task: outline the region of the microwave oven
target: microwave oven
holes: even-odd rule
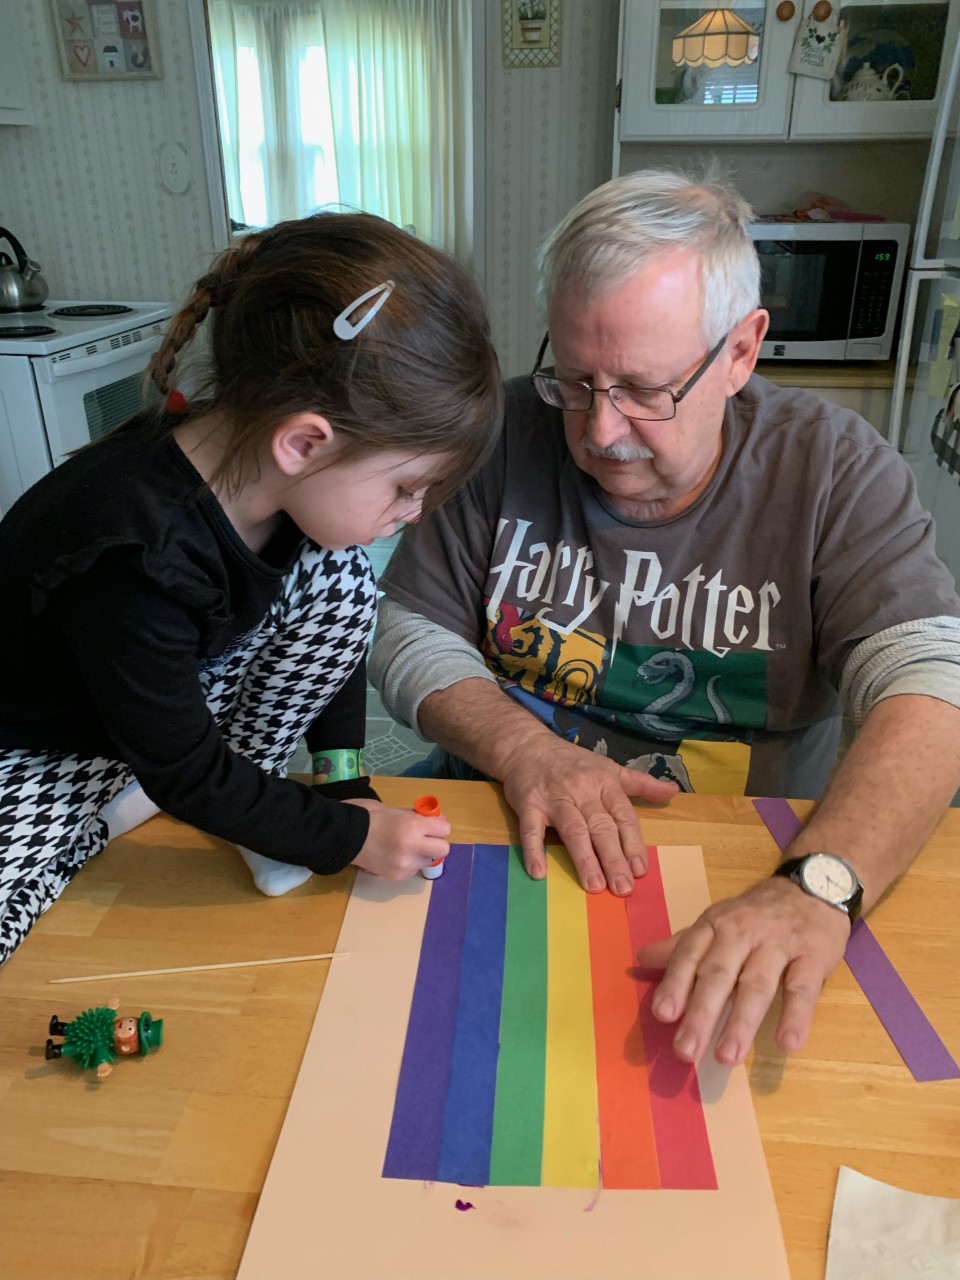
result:
[[[749,225],[761,265],[761,306],[770,313],[770,327],[761,346],[760,359],[861,361],[889,359],[892,351],[910,228],[905,224],[884,223],[790,222],[756,220]]]

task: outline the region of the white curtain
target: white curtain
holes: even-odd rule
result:
[[[207,0],[230,217],[257,227],[304,215],[323,205],[338,204],[378,214],[399,225],[413,226],[422,237],[469,263],[473,246],[473,182],[471,0]]]

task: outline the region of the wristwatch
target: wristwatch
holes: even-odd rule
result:
[[[853,868],[844,858],[828,852],[814,852],[799,857],[789,858],[779,865],[773,874],[790,879],[809,895],[846,913],[852,925],[859,916],[863,897],[864,887]]]

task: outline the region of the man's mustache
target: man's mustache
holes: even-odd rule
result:
[[[653,459],[654,455],[652,451],[643,445],[624,441],[616,442],[604,447],[597,446],[585,440],[583,446],[586,452],[595,457],[607,460],[629,462]]]

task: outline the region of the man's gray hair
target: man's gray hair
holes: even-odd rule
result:
[[[675,171],[639,170],[608,181],[585,196],[545,240],[539,252],[540,295],[544,308],[555,293],[574,285],[586,299],[593,299],[630,278],[659,256],[682,249],[692,250],[700,259],[703,296],[701,323],[705,342],[711,346],[760,303],[760,262],[747,228],[752,212],[748,204],[728,182],[711,174],[702,179]]]

